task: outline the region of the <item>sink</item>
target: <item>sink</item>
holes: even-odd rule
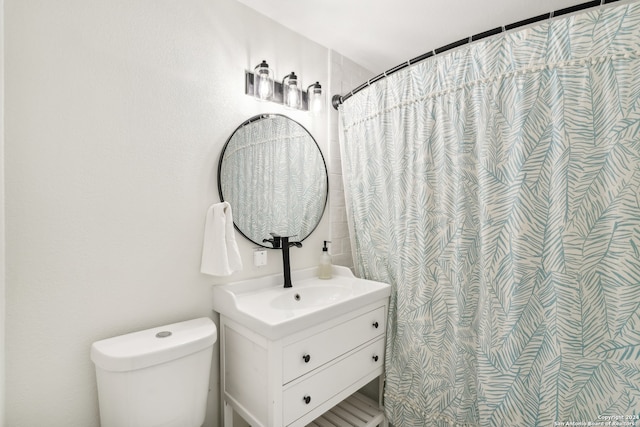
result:
[[[292,288],[283,288],[283,274],[272,275],[223,285],[213,285],[213,306],[214,310],[270,339],[277,339],[314,325],[329,318],[350,312],[381,299],[389,297],[391,289],[389,284],[356,278],[347,267],[333,266],[333,279],[323,280],[316,278],[316,268],[292,271]]]
[[[295,310],[326,306],[339,302],[344,299],[349,297],[349,290],[345,287],[333,285],[312,284],[297,289],[289,288],[283,293],[273,297],[270,302],[271,307],[275,309]]]

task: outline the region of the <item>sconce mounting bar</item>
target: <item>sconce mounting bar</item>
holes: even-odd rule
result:
[[[253,72],[249,71],[245,71],[245,94],[255,97],[254,86],[254,82],[255,76]],[[269,101],[284,105],[283,92],[283,84],[277,81],[274,81],[274,92],[272,97]],[[308,96],[306,91],[301,90],[301,101],[299,110],[307,111],[309,110],[308,103]]]

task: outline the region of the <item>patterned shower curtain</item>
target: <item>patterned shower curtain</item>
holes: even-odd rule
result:
[[[612,420],[640,426],[640,253],[640,2],[591,10],[478,42],[407,68],[377,82],[345,101],[341,108],[341,145],[347,207],[358,275],[392,284],[386,362],[385,411],[395,427],[430,426],[538,426],[603,424]]]

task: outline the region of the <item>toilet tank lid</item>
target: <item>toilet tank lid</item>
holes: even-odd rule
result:
[[[177,359],[197,352],[213,345],[217,338],[217,329],[211,319],[204,317],[131,333],[94,342],[91,349],[91,359],[97,367],[109,371],[129,371],[144,368]]]

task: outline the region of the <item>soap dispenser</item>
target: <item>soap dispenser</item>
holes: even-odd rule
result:
[[[318,279],[331,279],[332,275],[332,266],[331,257],[328,251],[327,244],[331,241],[324,241],[324,247],[322,248],[322,252],[318,269]]]

